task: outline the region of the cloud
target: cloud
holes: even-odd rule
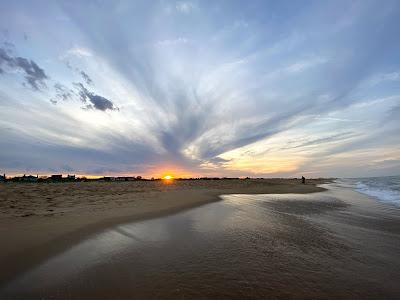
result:
[[[181,44],[186,44],[190,41],[188,39],[181,37],[174,39],[166,39],[156,42],[156,46],[175,46]]]
[[[387,114],[387,118],[384,120],[387,122],[396,122],[399,128],[400,126],[400,104],[399,104],[390,108]]]
[[[156,53],[119,47],[130,40],[127,36],[117,36],[105,28],[116,24],[88,24],[84,14],[73,12],[73,16],[86,28],[86,33],[93,45],[101,45],[96,53],[107,58],[108,62],[130,83],[139,96],[134,100],[143,109],[138,117],[145,124],[152,123],[151,132],[169,155],[184,160],[185,148],[193,149],[193,161],[209,160],[224,152],[274,136],[296,126],[304,126],[303,117],[311,114],[323,116],[327,113],[351,105],[355,100],[351,97],[361,81],[382,64],[375,56],[375,43],[359,32],[342,32],[345,37],[356,36],[344,43],[335,31],[333,35],[326,24],[320,25],[321,33],[315,31],[314,20],[322,17],[314,12],[305,12],[304,20],[295,18],[288,27],[284,17],[279,24],[275,24],[277,32],[269,31],[265,24],[259,24],[260,30],[254,29],[251,35],[241,36],[239,30],[228,33],[215,42],[210,42],[210,38],[222,23],[233,24],[237,17],[228,16],[219,22],[213,18],[203,32],[195,23],[172,20],[165,25],[165,31],[177,33],[177,28],[186,28],[198,45],[206,45],[202,47],[185,47],[178,53],[168,53],[162,49],[156,49]],[[159,41],[158,45],[172,45],[188,42],[178,38]],[[295,39],[286,42],[287,37],[294,27],[303,28]],[[267,73],[283,70],[278,78],[269,78]],[[92,31],[100,25],[104,34],[100,37]],[[273,51],[274,47],[284,41],[285,46],[279,51]],[[239,61],[243,63],[227,67],[228,61]],[[314,72],[306,72],[294,79],[294,75],[311,68]],[[371,40],[379,40],[381,33],[375,33]],[[332,95],[324,100],[318,96],[325,94]],[[313,55],[317,48],[322,57]],[[151,28],[144,33],[154,33]],[[251,20],[258,23],[263,20]]]
[[[3,44],[5,48],[6,49],[10,51],[16,50],[15,49],[15,45],[12,43],[8,41],[5,41]]]
[[[187,1],[179,1],[181,2],[177,2],[175,6],[176,10],[181,13],[187,14],[191,12],[192,12],[195,7],[194,3]]]
[[[54,83],[55,95],[55,99],[51,99],[52,104],[56,104],[58,100],[67,101],[73,99],[74,93],[74,91],[70,89],[60,83],[56,83],[55,85]]]
[[[69,55],[75,56],[79,58],[88,57],[92,57],[93,55],[92,51],[84,47],[75,46],[67,51],[66,54]]]
[[[92,94],[88,94],[87,96],[92,103],[93,105],[86,106],[88,107],[86,108],[97,109],[102,111],[111,110],[118,110],[118,108],[116,108],[112,102],[104,97],[97,95],[90,93]]]
[[[90,78],[88,74],[83,71],[80,71],[80,73],[83,78],[88,85],[94,84],[93,83],[93,82],[91,78]]]
[[[392,72],[388,73],[384,73],[378,74],[372,77],[369,82],[371,85],[375,85],[379,84],[383,82],[392,81],[400,81],[400,72]]]
[[[285,70],[286,71],[290,73],[296,73],[301,72],[305,70],[327,62],[327,60],[323,58],[314,58],[307,60],[299,61],[288,66]]]
[[[374,86],[378,85],[382,83],[389,82],[400,82],[400,72],[391,72],[389,73],[380,73],[372,76],[367,82],[370,86]]]
[[[79,74],[83,79],[86,83],[86,84],[91,85],[93,84],[93,81],[89,75],[84,71],[77,67],[74,67],[69,60],[64,60],[65,64],[67,67],[69,69]]]
[[[113,102],[103,96],[97,95],[91,92],[81,83],[74,83],[74,85],[78,91],[80,99],[83,103],[91,102],[89,103],[91,104],[86,105],[85,109],[96,109],[101,111],[112,110],[119,110],[118,108],[114,106]]]
[[[22,109],[15,109],[14,117],[7,117],[11,105],[1,93],[0,104],[6,106],[4,112],[0,111],[0,121],[6,126],[13,124],[22,131],[28,129],[33,138],[27,144],[34,144],[37,136],[49,134],[48,143],[58,143],[58,139],[65,139],[64,143],[48,150],[56,162],[71,158],[78,160],[74,167],[92,155],[96,158],[84,165],[85,170],[136,170],[154,169],[161,164],[185,168],[200,174],[213,167],[219,172],[229,175],[244,168],[235,168],[235,162],[218,159],[218,155],[245,148],[251,150],[242,164],[268,164],[268,157],[280,156],[282,147],[289,146],[290,157],[281,159],[293,161],[292,156],[301,153],[300,161],[305,160],[304,171],[323,160],[329,153],[322,153],[324,149],[336,147],[331,155],[340,155],[339,144],[344,151],[366,147],[358,136],[350,144],[351,132],[373,135],[380,120],[389,117],[382,126],[391,130],[398,122],[398,109],[390,111],[386,100],[373,106],[361,106],[360,99],[387,97],[394,90],[374,88],[374,94],[361,84],[376,74],[390,74],[381,77],[388,80],[397,79],[399,43],[393,36],[398,36],[398,7],[382,11],[372,2],[356,4],[359,9],[348,11],[351,6],[343,2],[338,6],[324,2],[309,6],[295,5],[289,11],[286,5],[272,5],[266,1],[257,1],[246,7],[236,2],[194,2],[184,1],[167,4],[170,10],[166,13],[164,1],[134,3],[123,1],[116,5],[108,1],[99,6],[82,3],[81,7],[68,3],[59,6],[74,26],[56,26],[51,9],[42,22],[49,29],[45,32],[31,30],[33,36],[39,36],[44,43],[39,46],[31,45],[31,55],[58,53],[59,49],[67,49],[63,62],[70,61],[70,71],[63,65],[57,66],[53,56],[48,57],[52,70],[61,76],[51,85],[52,101],[80,101],[77,105],[47,106],[21,91],[8,90],[4,83],[0,91],[15,96],[14,102],[19,103],[21,108],[38,105],[34,113],[43,111],[52,116],[56,113],[73,116],[72,121],[60,124],[58,117],[51,122],[42,122],[43,115],[27,123],[26,117],[16,117]],[[118,106],[124,109],[120,114],[98,114],[81,112],[80,108],[104,111],[117,110],[112,99],[118,99]],[[265,160],[252,161],[259,151],[256,144],[263,144]],[[394,134],[382,131],[380,142],[392,143]],[[60,44],[54,45],[54,40],[48,37],[63,35]],[[89,153],[85,147],[96,145],[98,151]],[[4,59],[0,70],[7,72],[9,67]],[[97,91],[91,86],[93,82],[88,73],[96,78]],[[12,159],[13,153],[9,151],[1,160]],[[377,139],[372,139],[370,149],[378,145]],[[58,166],[42,159],[42,165]],[[339,168],[331,164],[333,177]],[[273,140],[280,140],[275,147],[269,147]],[[15,146],[26,140],[16,138]],[[86,45],[71,48],[77,42]],[[32,19],[39,19],[32,9]],[[296,140],[294,144],[287,144],[287,140]],[[67,147],[70,143],[75,145],[73,150]],[[76,128],[86,128],[84,134]],[[97,59],[79,59],[93,56]],[[77,124],[72,130],[70,124]],[[295,130],[298,134],[289,136]],[[350,134],[341,136],[340,132]]]
[[[352,138],[358,135],[352,132],[342,132],[344,133],[340,133],[325,137],[309,140],[299,144],[292,146],[281,148],[284,149],[293,149],[319,145],[334,142],[340,141]]]
[[[45,71],[41,68],[32,60],[26,59],[26,58],[9,55],[5,49],[0,48],[0,66],[6,67],[8,69],[12,71],[22,71],[27,84],[33,89],[37,91],[47,87],[45,82],[49,77],[45,73]],[[6,72],[2,69],[2,73]]]

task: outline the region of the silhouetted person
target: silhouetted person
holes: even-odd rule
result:
[[[302,184],[305,184],[305,178],[306,177],[302,176]]]

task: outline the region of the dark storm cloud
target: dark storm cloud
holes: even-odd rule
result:
[[[101,111],[112,110],[119,110],[113,103],[113,102],[103,96],[97,95],[91,92],[81,83],[74,83],[74,85],[78,91],[79,97],[81,101],[85,104],[89,102],[89,104],[87,104],[85,108],[88,109],[96,109]]]
[[[0,66],[6,67],[6,69],[22,71],[27,84],[33,89],[37,91],[47,87],[45,81],[49,78],[45,73],[45,71],[41,68],[32,60],[27,59],[22,57],[18,57],[8,54],[9,51],[3,48],[0,48]]]

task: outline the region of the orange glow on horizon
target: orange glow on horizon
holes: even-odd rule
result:
[[[173,164],[162,164],[164,165],[153,166],[149,166],[149,167],[146,172],[144,172],[143,176],[158,178],[167,181],[171,181],[175,179],[182,178],[186,178],[195,177],[199,175],[193,173],[192,171]],[[165,178],[170,175],[170,179]]]
[[[164,180],[165,180],[169,181],[174,179],[174,177],[170,175],[165,175],[165,176],[161,178]]]

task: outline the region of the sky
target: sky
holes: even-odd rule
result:
[[[1,1],[0,7],[0,173],[15,174],[38,174],[67,173],[94,175],[188,176],[315,177],[350,177],[400,175],[400,1],[166,1]]]

